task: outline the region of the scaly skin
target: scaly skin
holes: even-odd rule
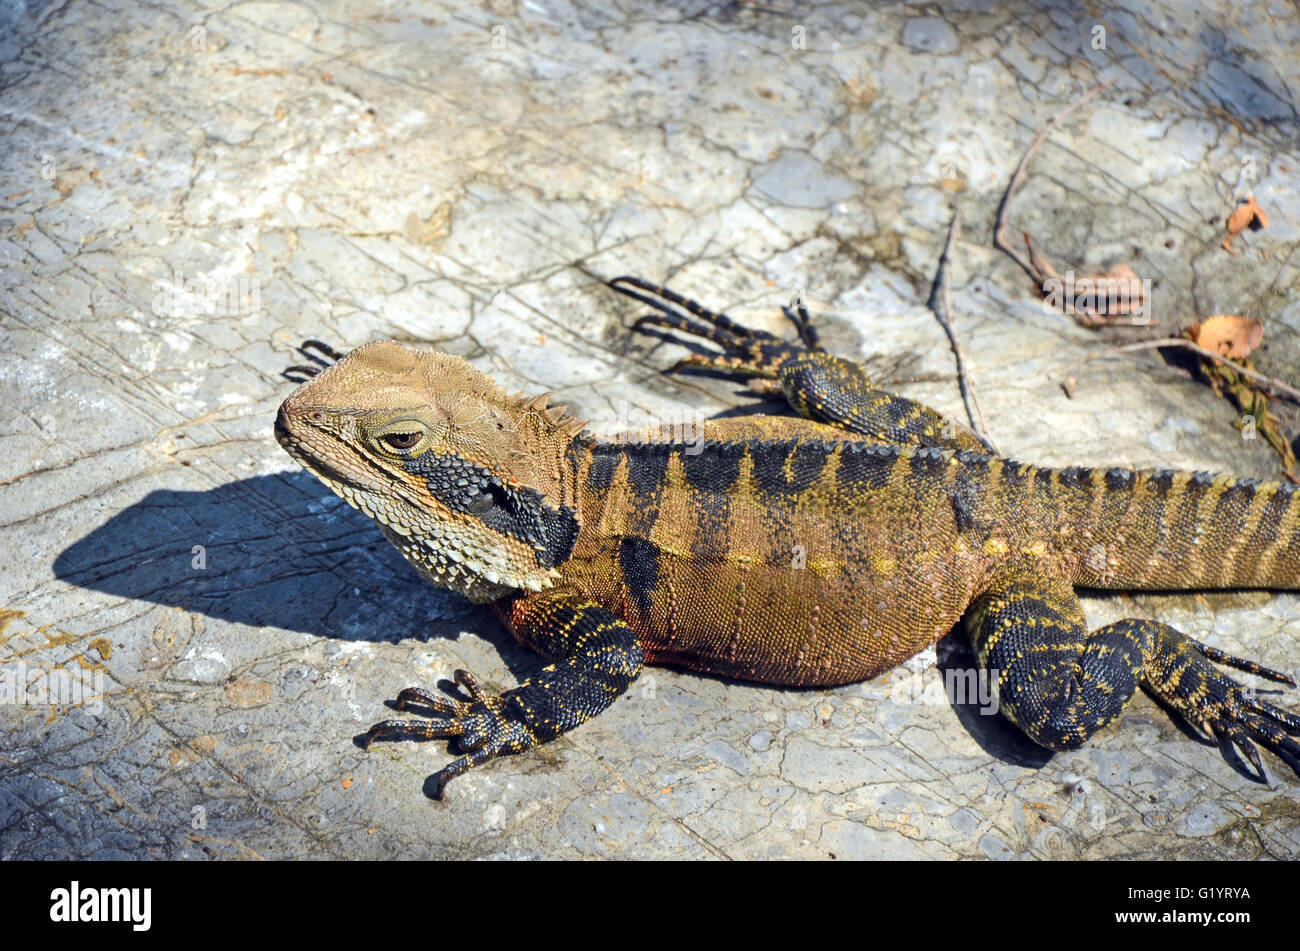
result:
[[[610,285],[656,309],[640,322],[706,338],[722,348],[716,357],[694,355],[682,363],[732,373],[783,393],[800,417],[752,417],[706,422],[697,442],[602,442],[545,400],[507,394],[461,359],[378,341],[353,352],[297,389],[281,406],[275,433],[287,451],[379,526],[426,578],[492,606],[519,639],[553,661],[513,690],[491,697],[463,670],[455,676],[470,698],[447,700],[410,687],[396,701],[427,708],[433,719],[376,723],[366,738],[456,737],[464,755],[434,777],[438,797],[447,780],[487,760],[547,742],[609,707],[647,664],[667,664],[775,685],[834,685],[871,678],[935,642],[965,616],[977,659],[996,676],[1002,712],[1037,742],[1051,749],[1075,748],[1118,715],[1140,685],[1204,732],[1235,745],[1265,778],[1256,741],[1300,768],[1299,717],[1261,701],[1211,665],[1210,659],[1293,685],[1287,677],[1197,643],[1166,625],[1132,618],[1088,632],[1073,587],[1176,590],[1223,588],[1300,589],[1300,495],[1294,486],[1196,473],[1032,467],[989,454],[974,434],[930,409],[873,386],[860,365],[822,352],[805,311],[792,312],[802,343],[794,345],[631,277]]]

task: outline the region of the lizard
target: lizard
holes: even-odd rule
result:
[[[784,397],[793,415],[760,414],[704,421],[695,441],[601,439],[546,395],[510,394],[462,358],[375,340],[307,378],[279,407],[274,434],[288,454],[370,519],[427,580],[491,607],[515,637],[550,661],[513,688],[493,694],[463,669],[440,696],[417,686],[401,690],[392,706],[427,711],[425,719],[376,722],[357,742],[418,737],[454,740],[457,758],[430,777],[437,800],[451,779],[493,759],[550,742],[609,708],[648,665],[662,664],[748,681],[796,687],[829,687],[873,678],[934,643],[964,620],[976,661],[993,683],[999,711],[1041,747],[1072,750],[1117,718],[1140,687],[1225,750],[1234,746],[1268,782],[1256,743],[1300,771],[1300,719],[1216,669],[1215,662],[1294,687],[1291,677],[1214,648],[1158,621],[1132,617],[1089,630],[1074,587],[1123,590],[1300,589],[1300,492],[1296,485],[1165,469],[1037,467],[992,453],[973,432],[925,405],[874,385],[862,364],[824,351],[805,307],[784,308],[798,330],[797,342],[754,328],[638,277],[619,277],[608,286],[653,308],[632,329],[712,342],[677,364],[728,374]]]

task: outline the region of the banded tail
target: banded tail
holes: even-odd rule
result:
[[[1083,586],[1119,589],[1171,590],[1245,588],[1300,589],[1300,486],[1194,471],[1108,469],[1054,469],[1046,481],[1048,494],[1056,496],[1062,525],[1073,526],[1076,539],[1070,546],[1080,559],[1074,583]]]

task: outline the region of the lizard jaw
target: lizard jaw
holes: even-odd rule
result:
[[[309,437],[324,438],[334,449],[333,440],[309,428],[301,432],[283,406],[275,421],[275,437],[281,446],[298,463],[351,506],[376,522],[387,538],[417,570],[435,585],[458,592],[477,603],[495,600],[520,589],[539,591],[554,584],[561,574],[552,568],[522,573],[512,570],[492,543],[470,525],[450,519],[438,518],[436,514],[384,489],[382,484],[371,486],[364,479],[364,467],[358,473],[336,460],[348,460],[347,454],[331,453],[319,446]]]

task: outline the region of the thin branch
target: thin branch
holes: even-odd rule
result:
[[[939,263],[928,304],[948,336],[956,361],[959,384],[969,421],[977,436],[995,454],[1002,455],[987,433],[987,424],[970,375],[963,348],[959,342],[952,325],[953,314],[948,276],[948,270],[954,245],[960,235],[961,219],[961,210],[955,210],[946,241]]]
[[[1014,172],[999,206],[993,238],[994,247],[1011,256],[1040,287],[1044,278],[1037,268],[1008,242],[1005,235],[1010,203],[1023,178],[1029,161],[1056,125],[1090,100],[1110,83],[1109,79],[1097,84],[1080,98],[1053,116],[1030,145]]]
[[[1266,390],[1270,390],[1300,404],[1300,391],[1278,379],[1258,373],[1201,346],[1186,338],[1178,337],[1139,341],[1119,346],[1088,356],[1061,371],[1062,375],[1094,359],[1132,351],[1173,347],[1190,350],[1204,357],[1226,365],[1236,372],[1261,384]]]

